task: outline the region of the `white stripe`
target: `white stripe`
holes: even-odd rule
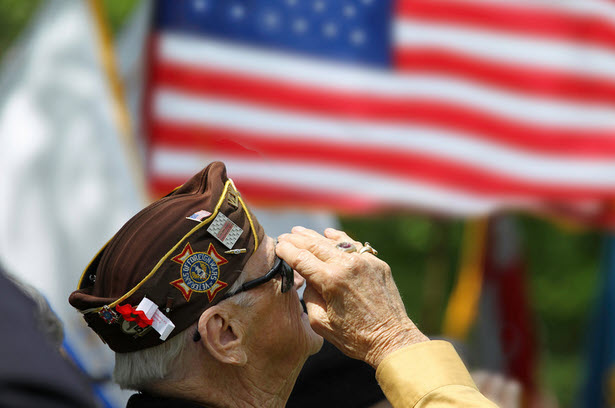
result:
[[[226,164],[229,176],[234,179],[241,191],[241,182],[266,182],[273,186],[285,186],[338,195],[358,196],[394,205],[413,206],[428,208],[429,210],[462,215],[484,214],[506,205],[529,207],[529,202],[513,197],[498,200],[494,199],[477,197],[450,189],[438,188],[430,184],[396,179],[388,175],[380,175],[370,172],[350,171],[346,168],[319,164],[314,165],[292,162],[252,160],[243,158],[239,159],[230,156],[224,157],[218,156],[214,157],[183,150],[154,149],[152,153],[152,176],[187,178],[193,175],[211,161],[220,160]]]
[[[358,120],[341,120],[337,118],[281,111],[237,102],[183,95],[173,91],[160,89],[154,96],[154,113],[158,118],[177,123],[189,123],[251,133],[259,133],[280,139],[312,141],[317,140],[344,146],[351,143],[414,153],[437,157],[494,173],[505,175],[514,179],[543,182],[558,185],[573,185],[593,187],[615,186],[615,160],[604,160],[571,158],[532,154],[474,139],[466,135],[440,129],[388,123],[382,124]]]
[[[606,20],[615,25],[615,4],[610,0],[463,0],[464,2],[484,4],[494,7],[501,5],[530,8],[575,16],[580,16],[595,17]]]
[[[607,79],[611,81],[615,80],[615,55],[613,51],[598,46],[553,39],[546,39],[530,34],[524,35],[517,33],[511,34],[496,30],[456,26],[452,23],[429,23],[419,19],[405,18],[394,23],[394,37],[399,48],[410,47],[427,47],[440,50],[450,50],[470,56],[501,63],[551,69],[567,73],[574,73],[590,77]]]
[[[178,34],[166,33],[161,35],[160,50],[161,60],[246,75],[252,77],[296,84],[328,91],[342,91],[366,94],[391,100],[414,98],[457,104],[511,119],[540,125],[557,126],[587,130],[613,130],[615,126],[615,108],[611,106],[592,106],[546,98],[517,95],[469,81],[432,75],[415,75],[401,74],[379,69],[373,69],[274,52],[208,39],[191,37]]]

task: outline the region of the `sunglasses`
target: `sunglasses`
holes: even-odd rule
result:
[[[221,301],[240,293],[257,287],[271,280],[278,275],[280,275],[282,280],[281,290],[282,294],[287,292],[294,286],[294,270],[283,260],[276,256],[273,267],[264,275],[251,281],[246,282],[237,290],[232,293],[227,293],[219,299]]]
[[[264,275],[251,281],[246,282],[237,290],[232,293],[227,293],[220,298],[219,302],[231,297],[242,292],[244,292],[257,287],[271,280],[279,274],[282,282],[281,287],[281,292],[284,293],[288,292],[294,285],[294,270],[283,260],[276,256],[273,267]],[[195,342],[200,340],[200,335],[198,329],[192,338]]]

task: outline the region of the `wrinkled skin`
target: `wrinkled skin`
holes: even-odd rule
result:
[[[350,357],[362,360],[376,368],[385,356],[401,347],[428,340],[408,317],[388,265],[370,253],[348,253],[335,248],[338,242],[352,242],[359,250],[362,246],[343,232],[332,229],[327,229],[324,236],[306,228],[294,227],[291,234],[283,234],[278,239],[277,254],[291,265],[308,283],[303,297],[307,307],[310,323],[315,332],[321,335]]]

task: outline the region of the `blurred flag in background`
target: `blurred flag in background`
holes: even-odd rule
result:
[[[105,64],[101,21],[96,16],[96,1],[49,0],[44,2],[20,39],[3,58],[0,73],[0,236],[0,260],[7,270],[38,288],[46,297],[64,324],[67,350],[88,373],[95,377],[109,377],[113,364],[113,355],[86,325],[81,316],[67,302],[68,296],[75,288],[82,271],[98,250],[130,216],[140,209],[144,202],[138,194],[142,187],[137,184],[126,144],[129,135],[118,120],[117,104]],[[98,391],[105,404],[116,406],[125,403],[124,397],[115,388]]]
[[[457,282],[450,299],[443,326],[443,335],[454,340],[458,340],[468,345],[470,367],[500,374],[521,384],[526,407],[543,407],[537,379],[538,371],[538,355],[531,303],[527,290],[526,268],[520,231],[514,217],[509,215],[496,215],[485,219],[467,221],[463,240],[460,270]]]
[[[11,273],[32,284],[43,293],[65,325],[66,350],[88,374],[98,379],[109,379],[113,368],[113,354],[85,324],[81,316],[67,302],[69,294],[75,289],[82,271],[95,254],[126,220],[146,204],[139,174],[145,170],[138,167],[140,161],[142,96],[144,91],[144,69],[152,2],[142,1],[119,35],[115,56],[99,1],[48,0],[43,2],[20,39],[3,58],[0,68],[0,250],[0,261]],[[274,213],[262,209],[257,211],[262,223],[273,236],[286,232],[295,224],[322,231],[326,226],[338,226],[337,218],[326,212],[278,211]],[[123,392],[107,380],[96,390],[104,406],[124,406],[130,391]],[[121,82],[125,84],[126,105],[122,95]],[[133,123],[133,131],[125,121]]]
[[[146,114],[149,145],[148,153],[150,185],[160,195],[214,158],[224,160],[247,198],[253,202],[330,208],[344,212],[362,212],[388,208],[416,208],[437,213],[475,215],[510,206],[570,213],[587,221],[605,222],[615,185],[615,3],[604,0],[549,1],[425,0],[265,1],[159,0],[156,7],[153,29]]]
[[[610,236],[606,241],[602,278],[598,287],[598,296],[590,333],[587,371],[584,376],[584,383],[581,395],[581,399],[578,406],[589,408],[608,408],[615,407],[615,237]]]
[[[484,274],[473,345],[476,366],[488,370],[501,373],[518,381],[522,386],[525,402],[524,407],[540,407],[538,391],[538,356],[534,319],[535,315],[531,308],[532,303],[529,297],[527,275],[521,233],[514,216],[498,215],[490,219],[487,235],[487,246],[484,256]]]

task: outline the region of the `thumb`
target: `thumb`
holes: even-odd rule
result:
[[[324,331],[330,330],[330,324],[327,313],[327,307],[324,299],[313,286],[308,284],[305,289],[303,298],[305,303],[309,319],[310,325],[315,332],[322,336]]]

